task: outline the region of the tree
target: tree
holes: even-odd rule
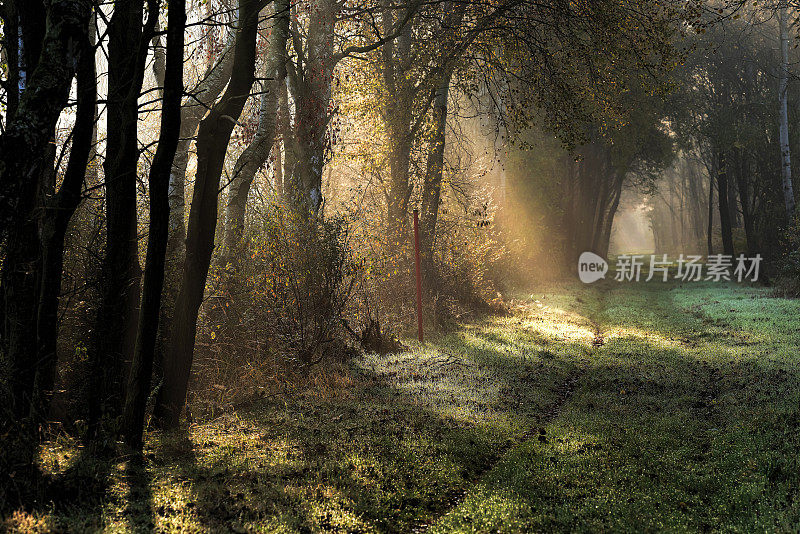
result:
[[[331,107],[332,83],[335,68],[343,59],[353,56],[361,57],[402,37],[412,17],[423,3],[419,0],[412,0],[399,7],[404,16],[393,19],[386,32],[371,39],[359,38],[360,44],[344,44],[337,49],[337,30],[352,19],[360,19],[373,22],[379,6],[367,2],[350,4],[329,0],[313,0],[305,5],[292,5],[291,48],[292,53],[287,64],[288,88],[294,107],[294,120],[283,135],[286,158],[284,164],[285,194],[300,211],[317,215],[323,203],[322,190],[322,177],[329,146],[328,127],[334,111]]]
[[[673,148],[661,124],[665,76],[681,58],[675,42],[689,13],[675,4],[656,0],[634,8],[626,2],[610,2],[546,6],[523,4],[504,30],[506,38],[481,47],[481,57],[492,77],[483,82],[499,105],[493,106],[508,134],[525,150],[529,127],[534,124],[558,137],[570,155],[564,155],[554,178],[563,196],[555,201],[560,209],[561,235],[569,265],[585,250],[607,255],[614,221],[625,185],[651,186],[655,176],[670,160]],[[532,183],[530,194],[541,184]]]
[[[169,190],[169,235],[167,245],[164,291],[157,343],[157,359],[161,361],[170,337],[172,320],[185,252],[186,229],[185,224],[185,189],[191,146],[195,139],[199,124],[225,88],[231,76],[234,55],[235,33],[230,31],[218,56],[211,56],[207,67],[196,85],[187,91],[188,95],[181,110],[181,125],[180,136],[170,175]],[[207,34],[206,41],[212,40]],[[206,42],[206,46],[211,47],[211,44]]]
[[[76,113],[68,162],[61,185],[56,191],[55,173],[47,173],[49,181],[43,185],[43,198],[39,226],[42,268],[36,320],[36,359],[38,367],[34,384],[34,400],[32,406],[33,421],[42,422],[46,418],[51,398],[57,364],[58,312],[62,277],[66,229],[82,199],[82,189],[91,152],[94,142],[94,130],[96,119],[97,86],[95,62],[94,30],[81,42],[76,75]]]
[[[787,0],[780,0],[778,11],[780,38],[781,64],[778,72],[779,78],[779,84],[778,93],[780,110],[779,115],[779,130],[781,153],[781,172],[784,201],[789,222],[794,218],[795,202],[792,183],[790,150],[789,143],[789,126],[787,104],[789,58],[788,13]]]
[[[780,102],[782,55],[774,50],[775,41],[759,29],[774,23],[771,10],[754,7],[743,10],[740,18],[726,20],[697,35],[693,42],[694,50],[683,65],[674,72],[674,83],[678,89],[670,96],[668,117],[677,140],[687,152],[697,157],[706,171],[695,178],[709,181],[708,216],[708,250],[712,251],[715,228],[721,233],[724,253],[729,253],[733,247],[736,218],[742,219],[748,252],[777,257],[781,248],[778,229],[786,224],[786,201],[783,177],[781,136],[774,126],[780,123],[781,108],[774,103]],[[720,221],[716,226],[713,217],[715,189],[720,211]]]
[[[108,28],[109,47],[106,157],[104,161],[106,226],[106,243],[101,282],[102,297],[97,316],[94,343],[90,352],[91,368],[90,380],[94,393],[90,398],[89,431],[93,440],[104,436],[103,421],[108,422],[110,432],[116,432],[116,421],[122,406],[126,365],[131,361],[136,339],[141,272],[138,257],[137,206],[136,193],[139,155],[138,136],[139,96],[141,92],[149,46],[159,13],[159,0],[147,0],[147,17],[144,23],[144,0],[117,0]]]
[[[230,137],[247,99],[255,79],[256,39],[260,12],[264,0],[241,0],[239,4],[239,18],[231,77],[224,94],[200,124],[197,140],[198,163],[187,231],[186,255],[179,292],[177,297],[171,335],[164,363],[164,381],[157,397],[154,415],[159,424],[167,428],[176,427],[185,401],[192,361],[198,313],[202,301],[211,258],[214,247],[214,233],[217,217],[217,199],[221,174]]]
[[[433,107],[433,131],[431,136],[430,145],[425,177],[423,184],[420,229],[421,253],[424,271],[430,280],[433,270],[433,243],[435,235],[441,195],[441,186],[443,178],[448,102],[452,72],[446,74],[440,85],[435,91]]]
[[[0,419],[1,449],[6,452],[4,478],[33,470],[39,426],[44,420],[50,395],[56,356],[56,316],[63,241],[55,224],[68,222],[76,202],[76,192],[80,191],[88,153],[85,133],[92,131],[94,93],[93,50],[88,40],[88,25],[93,3],[88,0],[52,0],[44,4],[28,3],[21,6],[6,2],[5,23],[19,24],[22,33],[11,33],[22,45],[25,71],[9,77],[21,83],[22,94],[11,99],[12,109],[0,138],[0,238],[5,243],[0,289],[2,293],[0,347],[6,374],[3,378],[4,407]],[[54,194],[52,141],[56,122],[68,102],[70,88],[76,68],[79,72],[78,93],[79,109],[67,173],[58,192]],[[64,208],[63,213],[53,212],[54,208]],[[87,112],[92,114],[87,126]]]
[[[34,20],[21,21],[27,68],[32,71],[29,77],[25,72],[25,89],[20,96],[18,106],[0,138],[0,230],[5,241],[5,256],[2,275],[3,308],[2,351],[10,369],[10,411],[18,418],[27,417],[32,407],[34,381],[37,374],[42,372],[39,361],[30,355],[38,353],[36,318],[41,266],[37,211],[40,206],[39,191],[46,186],[44,181],[52,171],[52,160],[49,148],[57,118],[67,104],[71,82],[78,64],[84,69],[88,45],[88,22],[91,11],[91,1],[52,0]],[[78,170],[81,150],[78,145],[74,169]],[[85,108],[87,91],[83,90],[82,112]],[[20,13],[25,12],[36,6],[26,5]],[[41,51],[34,61],[33,55],[36,50]],[[72,180],[64,192],[72,189]],[[49,335],[56,335],[52,330],[46,329]],[[55,282],[48,277],[48,286]]]
[[[129,445],[137,450],[141,450],[146,401],[149,394],[155,352],[164,277],[170,215],[169,204],[169,184],[181,129],[181,101],[183,94],[184,33],[186,17],[184,0],[171,0],[168,9],[167,44],[164,75],[163,101],[159,142],[150,170],[149,183],[150,207],[150,225],[136,347],[131,364],[128,380],[122,430]]]
[[[287,62],[288,85],[295,107],[295,117],[292,135],[284,136],[284,143],[287,148],[287,165],[288,175],[284,178],[289,186],[286,192],[291,200],[301,211],[316,214],[322,205],[322,176],[326,153],[326,134],[330,118],[331,82],[334,68],[340,59],[334,55],[336,22],[343,5],[335,0],[313,0],[304,5],[292,4],[292,48],[295,60]],[[307,22],[304,36],[298,21],[301,9]]]
[[[259,110],[257,131],[251,142],[237,159],[233,169],[233,177],[231,181],[231,192],[225,215],[226,224],[223,248],[223,265],[235,258],[244,227],[244,219],[247,197],[256,173],[266,162],[271,152],[276,133],[279,94],[281,86],[285,87],[287,54],[286,49],[289,27],[290,6],[288,0],[275,0],[273,14],[274,19],[269,39],[265,73],[265,83],[263,84]]]
[[[725,152],[720,152],[718,158],[718,163],[716,180],[718,195],[718,201],[724,254],[733,256],[734,252],[731,224],[731,220],[729,204],[727,164],[725,154]]]

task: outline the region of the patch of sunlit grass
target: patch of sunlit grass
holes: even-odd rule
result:
[[[464,501],[433,528],[433,532],[500,532],[509,523],[508,531],[698,531],[720,527],[740,531],[793,531],[800,520],[794,503],[799,441],[780,437],[797,434],[800,365],[796,362],[797,303],[770,298],[759,290],[720,287],[710,288],[657,288],[613,285],[592,317],[600,322],[605,343],[592,359],[576,393],[541,439],[530,439],[500,461]],[[787,329],[761,337],[758,328],[772,316]],[[491,495],[512,495],[518,506],[491,499]]]
[[[7,533],[23,533],[36,534],[53,532],[55,529],[55,521],[52,514],[48,514],[30,513],[22,510],[18,510],[13,512],[4,522],[0,524]]]
[[[557,309],[547,309],[538,314],[534,314],[529,318],[521,323],[521,327],[531,330],[556,342],[576,342],[591,343],[595,336],[594,330],[583,316]]]
[[[616,326],[603,331],[603,338],[606,343],[619,339],[634,339],[649,344],[655,348],[676,348],[681,346],[680,340],[673,337],[669,337],[659,332],[635,327]]]
[[[528,519],[531,515],[532,511],[530,507],[520,495],[513,491],[499,487],[492,487],[480,483],[470,494],[457,510],[449,514],[427,531],[433,533],[516,532],[525,532],[529,524]]]
[[[723,323],[734,330],[747,332],[752,338],[762,342],[775,343],[787,342],[800,344],[800,332],[796,326],[796,318],[800,316],[800,300],[794,299],[774,298],[768,288],[746,287],[738,287],[734,285],[706,284],[695,287],[686,287],[674,290],[674,299],[677,304],[710,323]]]
[[[75,461],[81,453],[81,448],[72,440],[62,434],[55,436],[39,449],[39,454],[38,463],[42,472],[52,476],[57,475],[66,471],[74,465]]]

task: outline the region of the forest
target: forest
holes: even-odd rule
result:
[[[793,185],[800,170],[800,0],[0,0],[0,530],[17,533],[76,532],[797,532],[800,528],[800,194]]]

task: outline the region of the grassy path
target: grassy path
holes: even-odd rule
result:
[[[460,506],[441,519],[432,531],[624,531],[798,531],[798,455],[799,347],[797,303],[766,298],[762,290],[707,287],[621,286],[607,283],[598,319],[605,342],[596,352],[572,400],[547,429],[547,442],[525,443],[503,459]]]
[[[551,403],[544,408],[536,419],[536,426],[532,426],[514,441],[508,441],[499,449],[498,454],[493,461],[488,462],[473,475],[475,477],[474,484],[480,484],[485,475],[495,468],[515,448],[526,444],[531,441],[547,442],[546,427],[559,416],[563,407],[571,400],[577,384],[583,373],[583,369],[578,369],[571,373],[555,392],[555,396]],[[434,523],[440,518],[451,514],[462,505],[466,498],[471,496],[474,486],[465,488],[452,497],[445,511],[436,518],[416,525],[412,532],[419,533],[427,532]]]
[[[401,354],[365,356],[345,370],[320,372],[302,392],[192,427],[187,437],[151,436],[142,464],[122,459],[104,463],[88,459],[67,438],[48,444],[42,455],[42,465],[53,474],[53,497],[7,516],[4,524],[10,531],[229,532],[598,532],[695,531],[794,532],[800,528],[800,302],[771,298],[766,290],[716,285],[604,284],[590,287],[566,284],[518,299],[513,315],[472,324]]]

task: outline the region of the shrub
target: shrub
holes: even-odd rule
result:
[[[341,360],[349,356],[351,352],[345,341],[348,337],[342,321],[348,307],[359,267],[354,261],[348,247],[350,227],[346,219],[337,217],[321,220],[296,211],[281,203],[273,203],[251,224],[240,249],[223,265],[214,266],[209,281],[211,288],[199,328],[193,386],[193,400],[214,411],[220,405],[230,405],[288,383],[290,374],[304,373],[313,365],[327,358]]]
[[[783,238],[784,244],[783,249],[784,251],[778,263],[778,273],[776,281],[776,290],[781,296],[792,297],[800,297],[800,217],[796,217],[793,222],[786,231]]]
[[[343,217],[335,217],[321,221],[309,219],[305,214],[277,205],[265,223],[262,235],[252,255],[259,268],[259,276],[253,278],[253,293],[257,304],[270,315],[264,318],[267,336],[289,354],[296,355],[301,363],[307,365],[321,358],[325,348],[336,340],[342,330],[341,319],[350,297],[355,279],[354,275],[357,267],[351,260],[348,248],[349,225]]]

